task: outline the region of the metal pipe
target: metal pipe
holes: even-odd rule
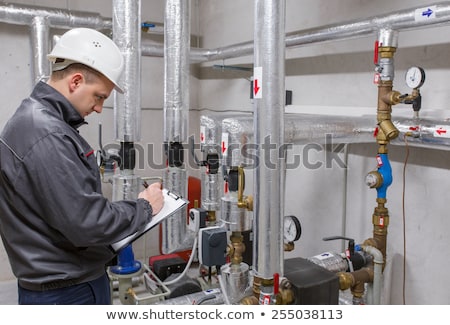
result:
[[[104,29],[111,30],[112,26],[112,22],[111,18],[106,18],[95,13],[51,8],[36,6],[16,4],[9,4],[4,2],[0,2],[0,22],[16,25],[27,25],[31,24],[35,17],[44,17],[48,20],[49,26],[54,27],[68,28],[79,27],[85,27],[97,29]]]
[[[382,281],[382,270],[384,261],[381,251],[376,248],[372,246],[366,245],[362,245],[361,248],[367,253],[373,256],[374,270],[374,275],[372,285],[372,291],[373,299],[372,304],[379,305],[381,301],[381,289],[383,284]]]
[[[41,80],[48,78],[50,74],[50,63],[45,54],[50,53],[50,40],[49,42],[50,35],[50,31],[48,18],[43,16],[35,16],[32,21],[30,26],[31,30],[31,33],[30,37],[32,54],[33,58],[33,84],[37,83]]]
[[[324,144],[328,141],[338,144],[373,143],[377,120],[375,115],[347,116],[294,113],[285,113],[284,117],[285,131],[285,144],[306,144],[311,143]],[[419,118],[393,117],[393,123],[399,131],[399,137],[391,141],[391,145],[404,145],[406,136],[409,146],[431,148],[442,150],[450,150],[450,121],[445,118]],[[225,163],[230,166],[237,163],[251,166],[251,159],[254,155],[245,150],[254,148],[255,136],[252,122],[253,118],[248,115],[243,115],[232,118],[224,116],[221,124],[217,123],[216,127],[221,128],[227,136],[229,152]],[[215,146],[221,146],[219,141]],[[242,156],[243,152],[247,155]]]
[[[380,29],[389,26],[397,31],[410,30],[447,24],[450,20],[450,6],[447,1],[427,5],[434,8],[434,18],[425,20],[416,20],[416,11],[424,7],[416,7],[398,11],[385,15],[380,15],[364,19],[349,21],[341,24],[337,24],[306,30],[292,32],[285,36],[285,47],[290,48],[330,41],[360,38],[375,34]],[[50,27],[70,28],[79,26],[108,30],[112,29],[112,20],[94,13],[25,5],[11,4],[0,2],[0,22],[19,25],[29,25],[36,16],[47,17]],[[192,48],[190,58],[192,62],[205,62],[252,55],[254,50],[254,41],[249,41],[212,49],[206,49]],[[164,57],[164,46],[151,40],[144,40],[142,46],[142,56]]]
[[[433,17],[428,19],[417,19],[424,7],[416,7],[398,11],[388,14],[375,16],[364,19],[354,20],[343,23],[330,25],[312,29],[292,32],[285,36],[285,48],[292,48],[311,44],[339,40],[346,40],[366,37],[377,33],[379,29],[387,28],[399,31],[403,31],[443,25],[447,24],[450,20],[450,4],[447,2],[438,2],[433,4],[429,4],[426,8],[433,8]],[[205,62],[253,55],[254,49],[254,41],[249,41],[212,49],[192,49],[190,57],[192,62]],[[160,56],[159,52],[156,45],[143,51],[143,55]]]
[[[165,187],[187,198],[186,171],[182,153],[183,143],[187,143],[187,139],[189,104],[189,72],[190,24],[190,1],[180,0],[166,0],[164,23],[165,27],[164,33],[164,137],[168,158],[168,166],[164,176]],[[162,239],[162,253],[169,253],[192,248],[193,236],[187,236],[186,210],[182,209],[173,216],[162,223],[163,228]],[[175,157],[176,161],[171,160]]]
[[[258,80],[261,86],[260,95],[254,91],[254,126],[257,149],[257,156],[260,160],[254,172],[254,186],[255,190],[254,209],[254,248],[253,265],[257,275],[265,279],[272,279],[275,273],[284,274],[284,260],[282,219],[284,215],[284,179],[285,161],[281,155],[284,142],[284,106],[285,72],[284,68],[285,58],[285,0],[255,0],[255,27],[254,42],[255,46],[254,61],[255,69],[261,68],[261,80],[253,79],[255,88]]]
[[[124,71],[120,78],[119,82],[123,85],[124,93],[114,92],[114,101],[115,137],[117,141],[126,142],[135,142],[140,140],[141,134],[140,130],[141,124],[141,55],[140,51],[141,43],[141,29],[140,25],[141,13],[141,1],[125,0],[113,0],[113,39],[120,49],[124,59]]]
[[[190,26],[189,22],[190,12],[190,1],[172,0],[166,0],[165,23],[165,35],[164,44],[165,48],[164,67],[165,71],[164,114],[164,142],[168,143],[173,142],[182,142],[187,141],[188,120],[187,119],[189,107],[189,64],[188,60],[190,43]]]

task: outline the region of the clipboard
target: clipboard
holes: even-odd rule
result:
[[[126,237],[118,242],[111,244],[112,249],[116,252],[119,252],[120,250],[133,242],[167,218],[185,206],[189,203],[189,201],[174,193],[166,189],[163,189],[164,203],[163,207],[159,213],[153,216],[150,222],[146,225],[144,229]]]

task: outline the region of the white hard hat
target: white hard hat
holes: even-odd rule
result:
[[[63,69],[73,63],[81,63],[90,67],[101,73],[115,84],[115,89],[123,94],[123,89],[119,86],[118,81],[123,70],[124,63],[122,55],[116,44],[108,37],[100,32],[93,29],[85,28],[74,28],[63,34],[54,47],[52,51],[47,57],[53,63],[52,70],[54,71]]]

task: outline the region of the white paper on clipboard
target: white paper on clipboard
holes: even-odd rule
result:
[[[137,232],[115,243],[111,244],[112,249],[117,252],[131,243],[140,237],[168,217],[172,215],[179,210],[189,203],[189,201],[170,191],[166,189],[163,189],[164,203],[163,207],[157,215],[153,216],[151,220],[142,231]]]

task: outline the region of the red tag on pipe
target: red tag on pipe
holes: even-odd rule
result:
[[[374,52],[374,64],[377,65],[378,65],[379,48],[379,41],[377,40],[375,41]]]

